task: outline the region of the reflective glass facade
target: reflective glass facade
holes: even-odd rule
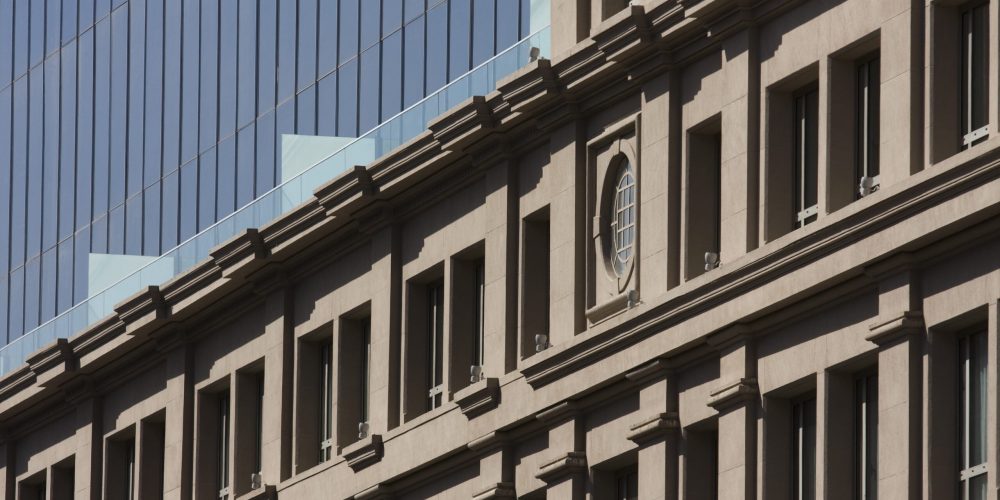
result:
[[[219,0],[0,0],[0,269],[0,343],[9,342],[87,297],[94,254],[158,256],[280,183],[281,135],[294,134],[356,137],[531,33],[531,0]]]

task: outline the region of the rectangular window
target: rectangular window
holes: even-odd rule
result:
[[[981,4],[966,9],[961,16],[962,29],[961,54],[961,147],[965,149],[984,140],[988,134],[988,99],[987,95],[989,54],[988,49],[988,4]]]
[[[987,498],[987,461],[986,457],[987,417],[987,332],[978,332],[961,338],[959,344],[958,382],[959,408],[958,436],[960,473],[959,478],[960,498],[964,500],[977,500]]]
[[[22,500],[46,500],[47,486],[45,472],[44,470],[25,480],[20,483],[20,493],[19,498]]]
[[[254,401],[255,405],[254,410],[254,457],[253,470],[258,474],[262,473],[263,449],[263,415],[265,400],[265,394],[264,373],[262,372],[255,377],[255,382],[254,387],[256,391]]]
[[[265,372],[261,369],[263,364],[262,360],[252,366],[237,372],[235,379],[235,407],[232,413],[234,448],[240,452],[233,454],[233,497],[240,497],[262,486],[262,478],[258,475],[262,472],[263,458],[263,421],[265,381]]]
[[[486,370],[484,353],[485,335],[485,275],[484,244],[481,242],[455,256],[451,262],[451,276],[449,296],[451,301],[449,309],[450,321],[449,355],[447,364],[449,372],[448,388],[453,393],[481,380]],[[489,371],[496,372],[498,368],[494,367]]]
[[[344,447],[368,436],[371,352],[371,318],[354,312],[348,317],[340,318],[339,350],[336,365],[339,370],[337,381],[337,433],[336,442],[338,446]],[[367,314],[366,310],[361,314]]]
[[[868,373],[858,377],[855,381],[855,496],[856,500],[877,500],[877,456],[878,418],[878,379],[876,373]]]
[[[791,498],[795,500],[815,500],[816,442],[816,401],[814,396],[793,403],[792,410],[792,491]]]
[[[218,494],[217,497],[221,500],[228,500],[230,496],[229,479],[229,463],[230,459],[229,452],[230,426],[230,395],[228,390],[221,393],[218,397],[218,411],[216,433],[218,441],[218,450],[216,462],[216,482]]]
[[[443,364],[444,324],[444,283],[439,281],[427,286],[427,307],[428,357],[426,361],[428,386],[426,410],[430,411],[442,405],[444,388],[443,379],[444,368]]]
[[[550,332],[550,300],[549,296],[550,278],[550,227],[549,208],[546,206],[523,219],[522,287],[521,310],[521,359],[526,358],[548,346],[548,339]]]
[[[795,182],[795,203],[796,227],[801,227],[816,220],[818,211],[817,199],[818,187],[818,90],[814,87],[810,87],[796,94],[794,99],[795,115],[795,144],[794,148]]]
[[[333,452],[334,396],[333,357],[332,340],[326,340],[320,346],[320,369],[319,373],[321,394],[320,417],[321,430],[319,448],[319,462],[325,462],[333,458]]]
[[[52,467],[51,472],[51,495],[53,500],[70,500],[74,498],[75,484],[75,456],[70,456]]]
[[[616,500],[636,500],[639,498],[638,491],[638,469],[634,466],[619,472],[616,476]]]
[[[685,429],[683,447],[685,486],[683,498],[704,498],[713,499],[718,498],[718,437],[717,422],[713,420],[709,426]]]
[[[721,119],[716,117],[690,131],[688,137],[687,194],[687,239],[686,279],[691,279],[717,266],[720,258],[721,242]]]
[[[475,314],[472,353],[473,365],[481,369],[484,364],[485,326],[485,263],[482,258],[474,263],[474,290],[476,303],[474,309]]]
[[[856,112],[857,121],[856,128],[856,180],[859,187],[858,194],[863,196],[879,188],[879,126],[880,96],[879,55],[861,61],[857,67]]]
[[[131,429],[126,437],[116,438],[109,440],[107,446],[107,471],[106,478],[108,482],[106,488],[108,500],[132,500],[136,497],[135,493],[136,485],[136,451],[134,433]]]

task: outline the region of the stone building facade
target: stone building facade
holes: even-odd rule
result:
[[[471,99],[429,123],[427,131],[390,154],[324,184],[308,203],[219,247],[194,270],[118,304],[115,315],[35,353],[25,366],[0,380],[0,487],[4,500],[65,499],[447,498],[746,499],[997,498],[1000,301],[1000,35],[1000,1],[898,0],[552,0],[553,54],[508,77],[491,95]]]

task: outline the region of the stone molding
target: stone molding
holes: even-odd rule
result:
[[[746,402],[755,400],[759,395],[759,391],[756,378],[741,378],[736,381],[714,391],[710,395],[708,405],[720,413],[733,406]]]
[[[511,499],[516,498],[515,487],[514,483],[510,482],[499,482],[489,486],[477,493],[473,495],[473,500]]]
[[[349,467],[356,472],[380,461],[383,457],[384,449],[381,434],[373,434],[365,438],[343,448],[342,455]]]
[[[265,484],[258,488],[235,498],[235,500],[272,500],[276,498],[276,487],[273,485],[269,485]]]
[[[351,498],[354,500],[391,500],[394,496],[391,488],[382,483],[378,483],[356,494]]]
[[[923,334],[925,330],[925,324],[921,311],[903,311],[895,316],[870,325],[869,328],[870,333],[865,339],[880,346],[884,346],[892,344],[908,336],[918,336]]]

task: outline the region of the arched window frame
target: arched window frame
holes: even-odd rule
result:
[[[609,233],[612,242],[610,256],[612,269],[619,278],[623,278],[628,275],[635,252],[636,228],[636,180],[631,163],[625,156],[617,159],[618,164],[614,167],[615,171],[614,192],[609,221]]]

